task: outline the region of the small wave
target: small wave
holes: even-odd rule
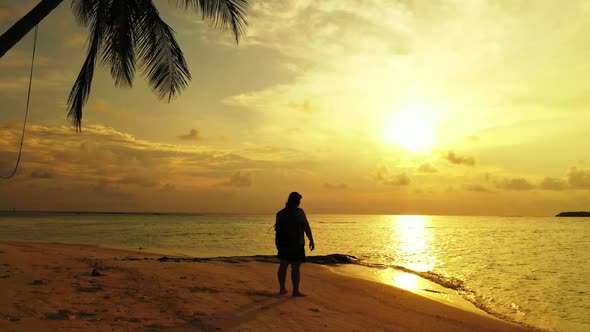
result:
[[[454,290],[465,290],[464,283],[461,279],[446,276],[430,271],[419,271],[413,270],[403,266],[395,265],[390,265],[375,263],[370,263],[359,260],[359,264],[369,267],[378,268],[392,268],[404,272],[416,275],[433,282],[441,286]]]
[[[507,321],[536,330],[540,328],[516,320],[493,309],[486,304],[485,298],[481,296],[474,291],[470,289],[465,285],[464,281],[458,278],[446,276],[430,271],[416,271],[403,266],[395,265],[390,265],[375,263],[370,263],[360,259],[352,263],[374,268],[384,269],[389,268],[416,275],[435,283],[445,288],[456,291],[459,296],[473,304],[477,308],[493,316],[502,320]],[[513,303],[511,307],[518,312],[521,313],[522,309],[517,305]],[[426,291],[432,291],[427,289],[422,289]]]

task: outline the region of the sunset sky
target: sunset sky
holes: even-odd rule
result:
[[[116,89],[107,69],[97,68],[90,98],[85,110],[82,133],[76,133],[66,118],[66,99],[85,57],[87,32],[76,24],[67,0],[40,24],[31,106],[20,171],[14,179],[0,181],[0,210],[156,211],[273,213],[282,207],[291,190],[303,194],[302,207],[309,213],[517,215],[549,216],[565,210],[590,210],[590,1],[437,0],[433,1],[354,0],[250,0],[248,31],[238,46],[230,33],[217,31],[201,22],[199,15],[185,12],[161,0],[155,1],[166,21],[174,28],[194,79],[185,91],[169,105],[157,99],[138,72],[132,89]],[[0,173],[7,176],[15,163],[23,118],[33,38],[31,33],[0,60]],[[0,31],[4,32],[38,2],[0,0]]]

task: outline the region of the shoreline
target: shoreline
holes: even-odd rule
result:
[[[340,274],[317,264],[305,264],[302,268],[302,291],[308,295],[305,299],[278,295],[276,288],[276,265],[266,262],[256,261],[256,257],[237,259],[225,258],[185,261],[161,261],[162,254],[89,245],[8,241],[0,240],[0,284],[6,293],[0,301],[0,330],[25,331],[70,329],[89,331],[135,330],[154,331],[281,330],[352,330],[356,329],[405,331],[426,330],[451,331],[540,331],[489,316],[464,310],[393,286]]]

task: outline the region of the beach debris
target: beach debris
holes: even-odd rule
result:
[[[35,281],[31,282],[31,285],[47,285],[47,281],[46,281],[42,279],[37,279],[39,280],[33,280]]]
[[[49,313],[45,315],[46,319],[53,320],[60,320],[75,319],[75,317],[70,310],[61,309],[54,313]]]
[[[78,312],[75,317],[83,318],[92,317],[96,316],[98,314],[86,312],[80,311],[82,312]]]
[[[328,254],[330,255],[316,256],[311,256],[307,257],[307,261],[313,263],[326,265],[341,264],[357,264],[358,260],[355,256],[343,254]]]
[[[90,274],[92,276],[97,277],[104,276],[106,275],[100,272],[95,269],[94,268]]]
[[[275,255],[256,255],[252,256],[239,256],[217,257],[202,258],[186,257],[172,257],[162,256],[156,260],[160,262],[212,262],[235,263],[259,262],[270,263],[278,263],[279,261]],[[348,264],[359,264],[359,260],[355,256],[343,254],[328,254],[330,255],[314,256],[307,256],[307,262],[325,265]]]
[[[434,293],[443,294],[447,294],[444,292],[435,290],[426,288],[422,288],[419,290],[421,290]]]
[[[6,320],[10,322],[15,322],[20,321],[20,318],[15,316],[7,315],[9,314],[0,313],[0,319],[2,319]]]
[[[141,258],[133,257],[127,256],[129,257],[123,257],[121,258],[115,257],[114,260],[127,261],[138,261],[143,259]],[[144,257],[143,260],[149,260],[152,258]]]

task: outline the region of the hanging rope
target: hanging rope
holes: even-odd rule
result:
[[[27,120],[29,109],[31,90],[33,72],[35,55],[37,40],[38,28],[38,24],[36,27],[35,25],[34,41],[32,58],[28,89],[25,114],[24,121],[20,143],[20,145],[17,160],[14,169],[10,175],[4,176],[0,175],[0,179],[9,179],[13,177],[16,173],[21,159],[23,143],[24,139]]]

